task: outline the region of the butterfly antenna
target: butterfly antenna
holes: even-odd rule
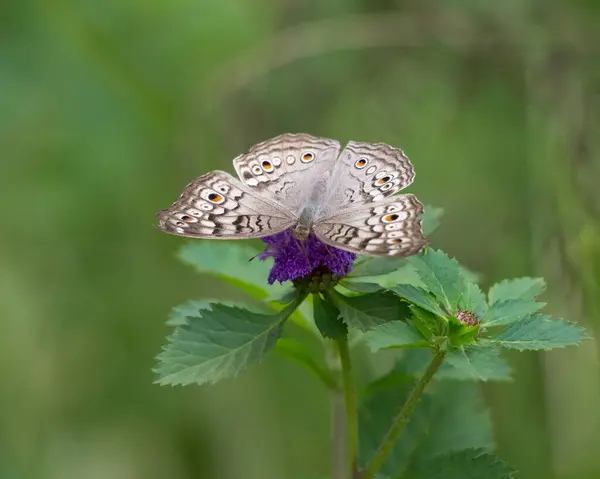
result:
[[[248,262],[251,262],[252,261],[260,255],[262,253],[259,253],[253,256],[254,257],[249,258]]]

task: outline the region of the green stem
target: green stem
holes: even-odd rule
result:
[[[418,403],[427,385],[442,364],[445,356],[445,351],[437,349],[430,363],[422,377],[414,387],[404,404],[401,410],[395,418],[391,427],[382,442],[373,458],[369,463],[360,477],[360,479],[373,479],[375,475],[380,469],[393,448],[397,439],[408,423],[411,415],[414,409]]]
[[[347,337],[345,336],[337,341],[342,369],[342,377],[345,399],[346,418],[347,430],[347,448],[348,470],[349,478],[353,478],[356,474],[358,450],[358,432],[357,409],[356,397],[354,385]]]
[[[332,463],[333,469],[333,479],[347,479],[347,432],[345,400],[342,388],[332,391],[332,445],[333,459]]]

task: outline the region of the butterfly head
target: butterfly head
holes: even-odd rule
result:
[[[296,240],[300,241],[304,241],[309,237],[311,230],[312,229],[308,226],[303,224],[298,224],[293,230],[293,235]]]

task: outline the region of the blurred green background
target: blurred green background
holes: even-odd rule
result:
[[[548,312],[583,323],[592,335],[600,335],[600,3],[593,0],[544,2],[532,0],[483,1],[363,0],[170,0],[4,0],[0,7],[0,329],[0,478],[282,479],[328,471],[329,400],[318,382],[308,372],[275,356],[238,377],[211,387],[168,388],[152,385],[154,359],[170,330],[164,323],[172,306],[191,298],[234,295],[230,289],[183,266],[173,256],[184,240],[161,233],[153,227],[155,212],[169,205],[187,182],[214,167],[232,171],[231,159],[257,142],[284,132],[305,132],[339,139],[387,142],[404,148],[417,168],[417,181],[411,188],[424,202],[444,207],[447,214],[431,242],[481,274],[485,286],[504,277],[543,275],[549,283]],[[598,344],[589,340],[582,347],[544,354],[514,354],[509,357],[516,370],[514,382],[484,386],[492,409],[500,455],[522,471],[521,478],[600,478],[600,378]]]

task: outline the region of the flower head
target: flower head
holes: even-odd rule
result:
[[[478,325],[480,322],[477,316],[472,312],[468,311],[464,311],[459,309],[457,313],[456,312],[456,317],[460,322],[469,327]]]
[[[321,242],[312,234],[305,240],[301,242],[294,237],[291,229],[262,239],[268,244],[264,251],[259,255],[259,259],[264,260],[269,257],[273,257],[274,262],[269,274],[268,281],[270,285],[277,281],[281,282],[292,281],[309,276],[314,272],[322,275],[324,272],[339,276],[348,274],[352,268],[356,255],[327,245]]]

